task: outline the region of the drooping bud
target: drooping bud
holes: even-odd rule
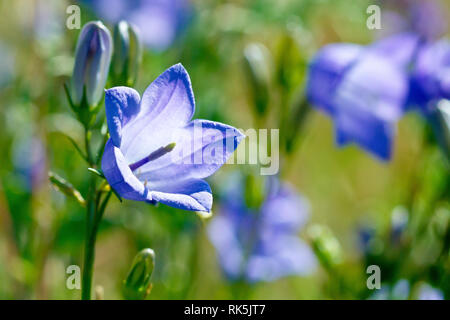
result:
[[[94,107],[101,101],[109,70],[112,52],[112,40],[109,30],[99,21],[87,23],[83,28],[78,39],[75,57],[75,63],[73,73],[71,80],[71,99],[73,104],[78,107],[85,99],[89,107]]]
[[[132,25],[125,21],[121,21],[115,25],[113,38],[114,44],[114,50],[111,67],[113,86],[126,86],[133,87],[137,78],[138,72],[142,59],[142,45],[138,30],[137,30],[136,26]]]
[[[154,267],[155,259],[155,254],[153,250],[149,248],[147,248],[140,251],[135,257],[133,261],[132,265],[123,285],[123,293],[125,298],[129,300],[140,300],[144,299],[149,294],[151,289],[151,285],[150,281]]]
[[[342,260],[342,252],[340,244],[334,236],[329,228],[325,226],[317,225],[312,225],[308,230],[308,235],[310,239],[312,247],[317,257],[321,263],[325,268],[330,269],[339,264]]]
[[[271,60],[269,51],[265,46],[259,43],[253,43],[246,46],[244,50],[244,65],[248,80],[250,84],[251,98],[256,110],[259,115],[264,115],[267,109],[269,102],[269,90],[271,74]]]

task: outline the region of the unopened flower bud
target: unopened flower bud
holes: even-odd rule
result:
[[[110,65],[112,50],[112,42],[110,32],[100,21],[87,23],[83,28],[78,39],[76,50],[74,70],[71,80],[71,95],[72,103],[76,106],[80,106],[84,100],[91,107],[96,106],[100,101],[102,97],[108,74]]]
[[[140,39],[138,30],[132,25],[125,21],[121,21],[115,25],[113,38],[114,44],[114,50],[111,69],[114,86],[128,86],[132,87],[135,83],[142,58],[142,44]]]
[[[123,293],[126,299],[133,300],[139,300],[144,299],[149,293],[151,286],[150,281],[154,267],[155,258],[155,254],[153,250],[149,248],[147,248],[140,251],[135,257],[133,263],[127,276],[124,282],[123,289]]]

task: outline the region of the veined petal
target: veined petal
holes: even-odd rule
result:
[[[140,97],[138,92],[132,88],[124,87],[115,87],[105,91],[105,101],[106,117],[109,130],[112,141],[115,146],[120,148],[122,136],[122,128],[131,120],[136,116],[140,108]]]
[[[102,170],[110,186],[122,197],[126,199],[140,201],[151,200],[151,197],[149,197],[148,192],[143,183],[138,180],[129,167],[128,163],[123,156],[119,148],[113,145],[112,139],[109,139],[106,144],[101,164]]]
[[[346,70],[356,61],[358,57],[364,50],[362,46],[348,43],[343,43],[339,44],[331,44],[324,47],[319,51],[310,65],[309,70],[309,76],[307,92],[308,99],[329,114],[333,114],[334,111],[333,100],[334,93],[336,88],[339,84]]]
[[[193,211],[205,211],[209,212],[211,210],[213,198],[212,197],[212,193],[210,187],[206,181],[198,179],[190,179],[183,181],[169,181],[157,184],[151,184],[153,185],[148,187],[151,188],[151,199],[176,208]]]
[[[211,175],[223,165],[234,151],[244,136],[241,132],[233,127],[221,123],[204,120],[194,120],[186,126],[173,132],[172,139],[167,139],[167,141],[175,142],[176,146],[172,151],[164,156],[141,167],[137,174],[140,180],[144,180],[148,179],[149,187],[154,182],[205,178]]]
[[[140,118],[145,116],[154,121],[167,121],[167,125],[179,126],[188,123],[191,119],[194,113],[195,109],[194,95],[192,89],[190,78],[184,67],[179,63],[169,68],[156,79],[145,91],[142,97],[141,113]]]
[[[167,137],[167,132],[173,130],[170,128],[176,128],[185,126],[193,116],[195,109],[194,97],[189,76],[187,72],[181,64],[177,64],[168,69],[162,74],[147,88],[142,97],[140,111],[137,117],[131,121],[123,128],[122,139],[122,149],[125,156],[130,160],[137,161],[131,155],[138,157],[143,157],[155,148],[161,146],[160,140],[165,143],[164,137]]]

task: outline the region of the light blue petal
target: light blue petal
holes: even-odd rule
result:
[[[194,97],[188,73],[180,63],[168,69],[162,74],[147,88],[142,97],[140,111],[136,118],[131,121],[123,128],[121,149],[125,157],[131,162],[138,161],[158,148],[174,141],[169,141],[175,128],[184,127],[191,119],[195,109]]]
[[[123,156],[119,148],[115,147],[111,139],[109,139],[105,147],[101,165],[102,170],[110,186],[122,197],[126,199],[140,201],[151,200],[151,197],[149,197],[148,192],[143,183],[138,180],[132,172],[128,165],[129,165]]]
[[[201,179],[210,176],[222,166],[232,154],[244,137],[243,134],[233,127],[221,123],[204,120],[194,120],[185,127],[173,132],[171,136],[167,141],[175,142],[176,146],[174,150],[164,156],[141,167],[137,174],[141,180],[148,179],[150,188],[154,182],[192,179]]]
[[[191,180],[179,181],[169,181],[162,183],[150,192],[151,198],[155,201],[180,209],[194,211],[204,211],[209,212],[211,209],[213,199],[211,189],[207,182],[197,179],[189,179]]]
[[[105,91],[105,101],[106,117],[109,130],[112,141],[115,146],[120,148],[122,136],[122,128],[131,120],[136,116],[140,108],[140,97],[138,92],[132,88],[124,87],[116,87]]]

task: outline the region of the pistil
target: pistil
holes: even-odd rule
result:
[[[172,151],[177,143],[171,143],[163,147],[162,147],[153,152],[149,155],[142,159],[134,163],[129,165],[130,169],[133,171],[141,167],[146,164],[159,158]]]

